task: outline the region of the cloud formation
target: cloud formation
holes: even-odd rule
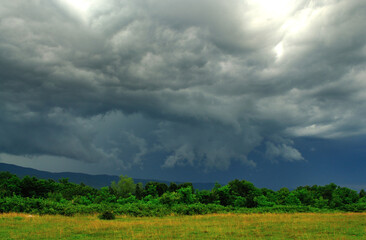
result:
[[[161,167],[200,166],[207,168],[227,169],[233,160],[255,167],[255,162],[247,155],[260,146],[265,146],[264,155],[271,159],[298,161],[304,159],[291,140],[297,137],[308,136],[323,138],[337,138],[365,134],[366,46],[366,33],[364,29],[366,3],[357,0],[341,1],[334,0],[314,1],[240,1],[155,1],[64,1],[21,0],[4,2],[0,7],[0,152],[15,155],[46,155],[64,157],[87,162],[106,161],[126,168],[142,165],[149,153],[160,152],[166,155]]]

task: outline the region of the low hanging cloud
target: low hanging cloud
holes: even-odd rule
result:
[[[270,159],[276,159],[281,158],[287,161],[293,162],[294,161],[299,161],[304,160],[304,159],[301,154],[298,150],[288,145],[283,143],[279,145],[276,145],[271,142],[267,142],[266,145],[266,150],[265,155]]]
[[[201,166],[207,169],[227,169],[234,160],[254,167],[256,163],[247,156],[261,145],[265,146],[264,156],[273,160],[300,161],[305,159],[290,140],[299,137],[339,138],[366,134],[365,92],[366,88],[366,33],[364,29],[366,3],[357,0],[341,1],[230,1],[139,1],[66,1],[58,0],[50,1],[6,1],[0,8],[0,152],[14,155],[57,156],[88,162],[107,162],[124,167],[141,166],[151,153],[160,152],[167,156],[161,163],[162,167]]]

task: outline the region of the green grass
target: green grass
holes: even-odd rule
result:
[[[313,213],[275,214],[271,213],[259,214],[218,214],[187,216],[147,217],[142,218],[119,216],[114,220],[99,220],[97,215],[66,217],[62,216],[44,216],[10,213],[0,215],[0,239],[127,239],[282,239],[366,239],[366,213]]]

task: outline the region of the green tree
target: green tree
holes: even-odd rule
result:
[[[157,196],[161,196],[168,190],[168,186],[164,183],[157,182],[153,181],[149,181],[145,186],[145,191],[150,191],[147,195]],[[153,190],[151,189],[156,189],[156,192],[155,194],[155,190]],[[152,187],[153,186],[155,187]]]
[[[119,197],[126,198],[130,196],[131,194],[135,194],[136,186],[136,185],[133,180],[133,179],[127,176],[121,175],[120,178],[119,182],[117,184],[114,180],[111,184],[111,187],[112,191],[115,195]]]
[[[117,200],[116,196],[112,194],[111,188],[109,187],[102,187],[98,192],[98,193],[94,200],[97,203],[103,203],[101,202],[108,203],[115,203]]]
[[[155,198],[156,196],[157,198],[158,194],[157,186],[156,182],[149,182],[145,185],[144,190],[144,196],[149,196],[149,195]]]
[[[254,198],[261,195],[263,195],[262,194],[261,190],[255,187],[254,184],[248,181],[236,179],[230,182],[226,185],[230,188],[230,193],[235,196],[240,196],[245,198],[246,200],[246,207],[252,208],[257,206],[256,200],[255,202]]]
[[[271,207],[275,205],[275,203],[270,201],[266,196],[262,195],[255,197],[254,200],[256,203],[257,207]]]
[[[141,200],[143,198],[144,194],[143,184],[142,183],[138,183],[137,185],[136,183],[135,195],[138,200]]]
[[[299,187],[294,191],[293,192],[298,199],[300,200],[303,205],[313,205],[315,204],[315,200],[313,195],[311,191],[310,191],[306,188]]]
[[[160,203],[165,204],[171,206],[175,204],[180,202],[181,200],[182,195],[176,192],[168,192],[170,191],[166,192],[159,198]]]
[[[26,176],[21,180],[20,185],[21,189],[21,193],[23,197],[36,197],[43,198],[47,197],[48,193],[49,192],[53,191],[55,186],[53,185],[54,181],[50,180],[50,181],[42,179],[40,179],[40,180],[35,177]]]
[[[315,199],[315,201],[314,206],[317,208],[321,208],[319,209],[326,208],[328,207],[328,200],[323,198],[324,197],[320,196],[319,199]]]
[[[264,188],[261,189],[262,195],[266,197],[267,201],[275,203],[277,202],[277,197],[276,192],[270,189]]]
[[[156,187],[158,194],[158,196],[162,196],[168,189],[168,186],[164,183],[158,183],[157,185],[157,189]]]
[[[219,199],[218,199],[217,195],[216,195],[211,191],[206,190],[196,191],[196,197],[199,202],[205,204],[215,203],[219,203]]]
[[[178,185],[178,189],[176,190],[183,188],[184,188],[191,187],[189,188],[193,191],[191,192],[194,193],[194,189],[193,184],[189,182],[186,182]]]
[[[301,205],[301,202],[296,196],[293,192],[290,192],[286,197],[283,203],[285,205],[291,205],[296,206]]]
[[[343,187],[338,187],[337,189],[333,191],[332,195],[332,199],[330,203],[330,207],[333,208],[340,208],[344,206],[345,205],[355,203],[358,201],[359,197],[358,193],[356,191]]]
[[[256,190],[256,188],[251,182],[243,180],[241,181],[237,179],[234,180],[228,183],[228,187],[229,186],[232,193],[238,196],[247,197]]]
[[[178,195],[180,196],[179,198],[181,202],[187,204],[191,204],[196,202],[196,196],[193,194],[191,186],[186,186],[188,187],[181,188],[177,190]]]
[[[326,185],[323,187],[319,187],[319,190],[318,190],[322,195],[323,198],[329,200],[327,201],[331,201],[333,197],[333,193],[337,188],[338,186],[336,184],[332,183],[327,185]]]
[[[286,199],[287,197],[290,193],[289,189],[285,187],[283,188],[282,188],[278,191],[277,192],[277,204],[281,205],[285,205]]]
[[[12,174],[8,172],[1,172],[0,175],[0,197],[11,196],[14,194],[15,195],[20,195],[21,191],[20,183],[21,181],[17,176]]]
[[[359,193],[359,198],[361,198],[366,197],[366,191],[363,189],[361,189]]]
[[[234,201],[233,205],[236,207],[245,207],[247,205],[247,201],[245,197],[239,196],[237,196]]]
[[[232,205],[233,205],[235,198],[235,196],[231,193],[230,189],[231,188],[227,185],[224,186],[219,188],[214,191],[215,195],[217,195],[221,205],[225,206]]]
[[[171,182],[168,188],[169,193],[170,192],[174,192],[178,189],[178,185],[176,183],[172,182]]]

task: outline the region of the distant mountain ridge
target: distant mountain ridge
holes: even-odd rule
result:
[[[94,175],[82,173],[64,172],[56,173],[45,171],[38,170],[31,168],[23,167],[11,164],[4,163],[0,163],[0,172],[7,171],[20,177],[29,176],[33,176],[42,179],[52,179],[56,181],[62,178],[68,178],[70,182],[76,183],[78,184],[83,183],[92,187],[97,188],[105,187],[110,185],[112,181],[118,181],[120,176],[108,175],[104,174],[100,175]],[[214,183],[192,183],[194,188],[202,190],[205,189],[210,190],[214,187]],[[145,185],[147,182],[152,181],[160,182],[169,185],[171,181],[158,180],[154,179],[140,179],[134,178],[134,182],[137,183],[141,182]],[[174,182],[179,184],[184,182]]]

